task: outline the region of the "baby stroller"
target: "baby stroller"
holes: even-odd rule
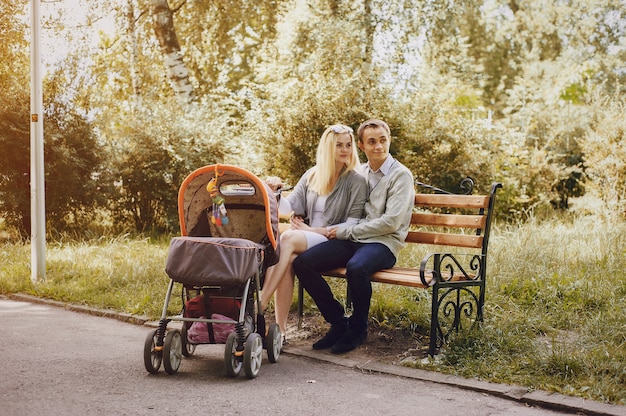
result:
[[[227,376],[236,377],[243,367],[246,376],[251,379],[258,375],[262,361],[263,349],[267,349],[268,360],[273,363],[277,361],[282,349],[282,335],[277,324],[273,323],[266,329],[259,293],[267,268],[278,261],[278,208],[277,198],[266,184],[250,172],[235,166],[216,164],[197,169],[184,180],[179,190],[178,207],[181,235],[171,240],[166,263],[166,272],[170,279],[158,328],[147,335],[144,347],[144,363],[148,372],[157,373],[162,362],[166,372],[171,375],[178,371],[183,356],[191,356],[199,344],[225,344],[224,360]],[[168,308],[174,287],[180,287],[183,307],[180,315],[168,316]],[[167,325],[172,321],[182,321],[181,329],[168,329]]]

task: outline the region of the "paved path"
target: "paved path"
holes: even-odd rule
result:
[[[184,359],[178,373],[171,376],[161,371],[155,375],[148,374],[143,365],[143,347],[145,338],[151,328],[114,319],[77,312],[48,304],[11,300],[0,296],[0,356],[4,360],[0,366],[0,416],[41,415],[248,415],[252,414],[317,415],[455,415],[564,415],[562,406],[560,411],[531,406],[513,399],[510,386],[507,398],[471,389],[457,387],[448,379],[435,382],[424,380],[418,371],[399,368],[393,372],[386,368],[357,368],[350,362],[325,354],[338,362],[325,362],[323,358],[301,351],[281,355],[277,363],[271,365],[264,356],[259,376],[251,381],[242,375],[234,379],[225,376],[223,368],[223,345],[200,345],[193,357]],[[623,407],[597,404],[599,408],[617,411],[612,413],[591,413],[626,415]],[[582,404],[595,404],[578,400]]]

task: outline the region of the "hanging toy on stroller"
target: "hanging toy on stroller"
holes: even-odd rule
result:
[[[218,226],[226,225],[230,224],[227,216],[227,212],[224,204],[225,200],[221,195],[220,197],[217,187],[217,176],[210,180],[207,186],[207,190],[211,196],[213,204],[212,207],[212,215],[211,219],[212,223]]]
[[[235,378],[243,368],[247,378],[254,378],[259,374],[265,346],[269,362],[276,363],[282,349],[282,335],[277,324],[273,323],[266,329],[259,293],[267,268],[278,261],[278,206],[276,197],[265,183],[245,169],[229,165],[216,164],[195,170],[182,182],[178,197],[178,207],[181,236],[173,238],[169,247],[165,270],[170,279],[158,328],[149,333],[144,344],[144,364],[148,372],[157,373],[162,363],[166,373],[171,374],[177,373],[183,357],[191,356],[199,344],[225,344],[224,361],[226,374]],[[173,316],[167,313],[174,287],[181,287],[182,313]],[[174,320],[182,323],[180,329],[168,329],[168,324]]]

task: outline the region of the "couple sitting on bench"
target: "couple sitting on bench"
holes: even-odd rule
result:
[[[360,165],[352,129],[343,125],[330,126],[324,133],[318,146],[316,165],[305,173],[289,196],[281,200],[281,211],[293,212],[290,228],[281,235],[281,256],[278,264],[269,268],[266,275],[261,298],[263,309],[267,305],[274,294],[276,320],[284,336],[289,309],[292,301],[295,274],[315,302],[330,328],[324,337],[313,344],[313,350],[331,349],[332,353],[344,353],[356,348],[366,340],[372,287],[370,276],[379,270],[392,268],[408,234],[415,197],[412,172],[389,154],[391,136],[389,126],[382,120],[370,119],[361,124],[357,131],[358,147],[367,155],[368,163]],[[347,319],[343,306],[334,296],[322,273],[340,267],[345,267],[353,308],[353,314]],[[266,183],[276,191],[282,184],[279,178],[269,177]]]

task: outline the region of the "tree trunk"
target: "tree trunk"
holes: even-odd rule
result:
[[[173,11],[169,6],[167,0],[150,0],[152,17],[155,33],[161,47],[163,54],[168,77],[174,90],[181,101],[187,103],[193,101],[194,97],[194,92],[193,87],[189,79],[189,72],[184,63],[180,47],[173,24]]]
[[[373,91],[376,85],[375,78],[373,72],[374,37],[376,27],[376,23],[373,19],[372,10],[372,0],[364,0],[364,26],[365,36],[363,62],[363,70],[365,74],[366,84],[364,93],[365,93],[364,105],[367,111],[371,111],[371,106],[372,102],[371,97],[371,91]]]
[[[127,0],[126,11],[127,31],[130,66],[130,72],[133,94],[133,102],[134,110],[139,110],[142,105],[142,87],[141,78],[139,72],[137,59],[138,55],[138,47],[136,27],[135,22],[136,22],[134,10],[135,10],[134,3],[135,0]]]

